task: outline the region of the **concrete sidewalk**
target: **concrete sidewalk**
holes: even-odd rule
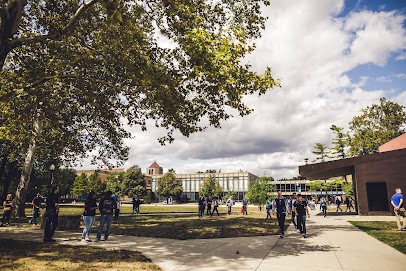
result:
[[[384,244],[349,224],[346,220],[370,220],[370,217],[348,216],[333,216],[329,217],[317,216],[318,211],[311,211],[311,218],[307,221],[308,235],[306,239],[301,236],[290,226],[283,240],[276,236],[245,237],[212,239],[188,240],[179,240],[112,235],[107,242],[103,242],[84,244],[79,242],[81,234],[68,232],[56,232],[55,238],[60,244],[75,245],[89,245],[108,248],[134,250],[139,251],[165,270],[273,270],[380,270],[402,271],[406,269],[406,255]],[[15,239],[41,241],[43,232],[37,229],[32,230],[7,227],[0,229],[0,239],[10,238]],[[374,218],[378,220],[394,220],[393,217]],[[405,233],[399,232],[399,238],[405,238]]]

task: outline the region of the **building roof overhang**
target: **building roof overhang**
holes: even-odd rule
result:
[[[402,157],[406,157],[406,148],[403,149],[385,152],[366,155],[356,157],[337,160],[301,166],[299,166],[299,174],[311,180],[321,179],[325,179],[333,177],[342,176],[348,175],[353,173],[355,166],[359,164],[364,164],[383,161],[386,160],[396,159]]]

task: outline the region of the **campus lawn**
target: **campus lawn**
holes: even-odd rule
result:
[[[397,226],[396,222],[372,221],[348,221],[353,225],[379,240],[384,243],[396,249],[405,254],[406,254],[406,231],[401,232],[397,231]]]
[[[123,250],[110,250],[85,246],[72,246],[16,240],[2,239],[0,249],[0,269],[3,270],[88,270],[161,270],[158,266],[154,264],[140,252],[136,252]]]

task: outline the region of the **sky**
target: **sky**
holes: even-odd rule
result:
[[[224,122],[221,129],[210,128],[205,131],[186,138],[176,133],[174,143],[164,146],[158,143],[157,138],[165,135],[165,130],[151,127],[147,132],[143,132],[137,127],[129,128],[134,138],[125,142],[131,147],[129,158],[122,167],[126,169],[134,165],[140,166],[144,171],[155,161],[166,171],[171,167],[179,174],[215,169],[224,172],[248,171],[259,176],[266,175],[277,179],[298,176],[298,166],[303,165],[305,157],[314,160],[315,156],[312,152],[315,143],[319,142],[330,146],[333,135],[329,128],[333,124],[348,130],[348,124],[354,116],[360,115],[360,110],[384,97],[406,106],[406,0],[271,0],[270,6],[263,8],[263,14],[269,18],[261,39],[256,40],[256,51],[243,61],[250,64],[255,72],[262,73],[267,66],[271,67],[273,77],[281,79],[282,88],[277,88],[260,97],[256,95],[243,98],[247,105],[255,110],[252,114],[243,118],[235,117]],[[84,161],[81,168],[96,169],[89,161]]]

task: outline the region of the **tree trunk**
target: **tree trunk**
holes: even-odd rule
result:
[[[30,178],[33,167],[37,145],[37,141],[36,140],[42,129],[42,120],[36,120],[33,124],[33,135],[31,139],[27,150],[19,184],[16,191],[15,198],[15,207],[13,211],[13,215],[19,217],[25,217],[25,200],[28,187],[30,180]]]
[[[8,153],[5,153],[1,161],[0,168],[0,182],[2,181],[6,164],[7,164],[7,161]],[[5,198],[8,192],[9,182],[10,182],[9,179],[5,179],[4,182],[3,186],[3,190],[1,200],[1,202],[4,202],[2,201],[6,199]]]

